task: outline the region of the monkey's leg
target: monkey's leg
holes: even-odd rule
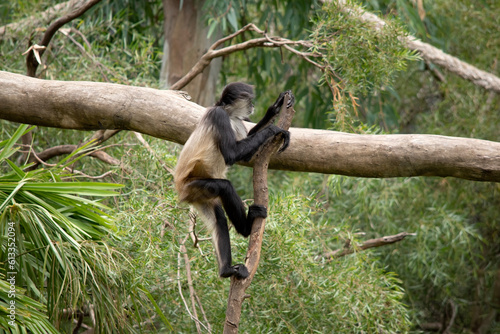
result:
[[[215,205],[214,210],[216,221],[215,228],[213,234],[213,239],[219,266],[219,273],[220,277],[226,277],[235,276],[240,279],[248,277],[249,273],[245,265],[239,264],[232,266],[232,262],[230,240],[226,217],[225,216],[224,211],[220,205]]]
[[[254,220],[258,217],[267,218],[267,211],[264,206],[256,205],[251,205],[247,215],[244,204],[229,180],[223,179],[202,179],[194,181],[189,184],[190,187],[196,187],[205,197],[210,198],[219,197],[229,218],[235,227],[236,231],[245,237],[250,235]]]

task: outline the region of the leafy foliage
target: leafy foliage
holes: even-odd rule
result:
[[[104,332],[119,331],[126,331],[131,328],[127,320],[129,314],[122,308],[129,294],[124,289],[126,273],[121,269],[121,263],[125,262],[123,256],[100,241],[107,235],[109,230],[114,227],[109,208],[99,201],[86,198],[118,195],[115,191],[122,186],[114,184],[89,182],[66,182],[62,179],[70,177],[55,168],[23,172],[24,166],[18,167],[7,159],[17,150],[12,146],[27,129],[28,125],[22,125],[11,138],[0,143],[0,163],[7,164],[11,171],[3,174],[0,178],[0,206],[1,210],[0,223],[0,251],[1,275],[9,279],[13,278],[16,286],[26,287],[15,300],[20,314],[15,327],[6,326],[15,332],[24,328],[34,328],[43,333],[45,328],[54,331],[43,316],[45,305],[50,318],[58,323],[65,317],[73,318],[73,313],[65,314],[63,310],[82,310],[89,305],[96,311],[95,328]],[[32,319],[26,316],[27,310],[34,308],[34,314]],[[2,299],[3,306],[15,299]],[[70,160],[74,156],[68,156],[66,160]]]
[[[48,319],[46,312],[46,306],[27,296],[25,290],[18,287],[3,278],[0,281],[0,328],[2,332],[7,331],[13,333],[21,333],[27,330],[32,333],[40,334],[59,333]]]
[[[354,94],[366,94],[376,88],[388,86],[392,83],[396,73],[405,69],[407,60],[414,60],[418,57],[406,48],[402,40],[407,34],[399,23],[394,20],[390,21],[379,30],[372,29],[372,23],[360,21],[361,9],[354,1],[348,1],[346,5],[340,5],[335,1],[326,2],[315,23],[315,27],[312,33],[312,39],[315,43],[313,50],[322,50],[325,54],[323,62],[327,68],[325,72],[325,79],[334,87],[339,85],[341,89]],[[350,11],[346,11],[344,6],[348,6]]]

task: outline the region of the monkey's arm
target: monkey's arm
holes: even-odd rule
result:
[[[286,146],[288,146],[289,138],[289,132],[272,125],[265,128],[239,141],[237,141],[228,116],[225,110],[219,107],[212,110],[208,116],[213,125],[214,136],[219,149],[224,158],[226,165],[232,165],[239,161],[249,161],[259,148],[263,144],[269,139],[279,134],[283,136]]]
[[[256,133],[274,121],[274,120],[279,113],[283,104],[285,95],[289,94],[290,98],[287,105],[287,108],[293,106],[295,99],[293,95],[291,89],[281,93],[275,103],[269,107],[264,116],[253,128],[249,131],[248,136],[252,135]]]

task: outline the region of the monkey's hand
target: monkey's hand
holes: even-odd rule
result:
[[[290,143],[290,132],[286,130],[282,129],[277,126],[273,125],[269,126],[272,127],[275,133],[275,137],[279,136],[283,139],[283,143],[281,147],[278,152],[279,153],[280,153],[287,149]]]
[[[285,92],[284,93],[289,95],[289,99],[287,104],[287,108],[289,108],[293,107],[295,102],[295,98],[291,90],[288,90]]]
[[[278,149],[278,153],[281,153],[287,149],[290,143],[290,132],[286,130],[282,130],[281,135],[283,139],[283,144],[279,150]]]
[[[289,108],[293,106],[295,101],[295,98],[291,90],[287,90],[287,91],[281,93],[273,105],[270,106],[267,111],[270,115],[274,116],[278,115],[284,102],[285,96],[289,94],[289,99],[287,104],[287,108]]]

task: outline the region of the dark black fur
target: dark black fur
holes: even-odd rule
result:
[[[270,125],[259,130],[251,132],[252,134],[237,142],[235,134],[232,130],[231,123],[226,111],[221,107],[214,107],[209,113],[207,120],[209,120],[218,130],[215,134],[219,149],[224,158],[227,165],[230,166],[239,161],[249,161],[261,146],[270,138],[280,134],[283,136],[284,140],[283,146],[288,146],[289,142],[289,132],[274,125]]]
[[[238,99],[244,99],[249,101],[250,104],[254,97],[254,92],[252,86],[241,82],[235,82],[237,83],[232,83],[226,86],[222,93],[219,101],[214,106],[220,106],[224,107],[226,105],[230,105],[234,103]]]

